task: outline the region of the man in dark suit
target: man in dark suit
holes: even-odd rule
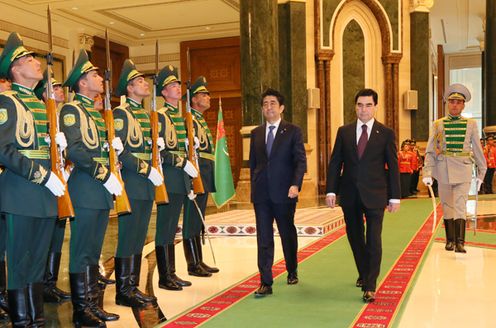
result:
[[[332,208],[336,205],[336,195],[340,194],[340,204],[343,210],[348,238],[359,274],[356,286],[362,288],[364,302],[373,302],[375,298],[376,282],[379,274],[382,254],[382,246],[381,237],[384,208],[393,213],[399,209],[400,189],[397,151],[394,132],[375,120],[374,116],[377,110],[377,93],[371,89],[363,89],[358,92],[355,98],[357,121],[339,128],[328,169],[326,204]],[[366,236],[364,227],[363,216],[366,220]]]
[[[272,267],[274,255],[273,222],[275,218],[281,239],[288,273],[287,284],[298,284],[297,269],[297,235],[294,223],[294,215],[299,192],[301,188],[304,174],[306,170],[306,158],[302,135],[300,128],[281,119],[281,115],[284,110],[284,97],[277,91],[269,88],[262,95],[262,110],[266,123],[255,128],[251,133],[250,152],[251,200],[254,205],[257,231],[258,265],[261,276],[261,284],[255,293],[256,298],[272,294]]]

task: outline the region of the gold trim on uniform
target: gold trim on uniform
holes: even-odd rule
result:
[[[0,108],[0,125],[3,125],[6,121],[7,123],[8,118],[8,114],[7,109],[3,108]]]
[[[104,166],[101,164],[100,163],[97,167],[96,172],[95,179],[102,181],[104,180],[107,175],[108,171],[108,169]]]
[[[166,125],[165,130],[165,140],[166,146],[168,149],[172,149],[176,148],[178,144],[178,140],[175,126],[172,120],[167,116],[169,115],[164,114],[165,122]]]
[[[39,170],[34,172],[33,175],[33,179],[32,177],[31,182],[38,184],[41,184],[45,178],[48,173],[48,172],[44,167],[40,165],[39,168]]]
[[[74,114],[66,114],[65,116],[64,114],[63,121],[65,126],[69,127],[75,124],[76,123],[76,119]]]
[[[143,175],[147,173],[148,171],[148,169],[149,165],[144,161],[140,160],[139,163],[139,169],[138,173]]]
[[[122,130],[124,126],[124,122],[123,119],[115,119],[114,122],[114,127],[116,131],[120,131]]]

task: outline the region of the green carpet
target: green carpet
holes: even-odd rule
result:
[[[287,286],[285,274],[275,280],[273,288],[275,294],[262,299],[255,299],[252,295],[246,298],[204,324],[202,327],[348,327],[365,304],[361,300],[361,291],[354,286],[357,274],[351,252],[345,236],[299,265],[300,284],[292,286]],[[432,210],[430,199],[402,201],[401,210],[393,215],[386,212],[383,231],[383,258],[381,274],[379,281],[385,276]]]

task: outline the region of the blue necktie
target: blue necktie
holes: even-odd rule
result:
[[[266,145],[267,155],[270,155],[272,147],[274,140],[274,136],[273,131],[275,128],[275,126],[269,126],[269,133],[268,133]]]

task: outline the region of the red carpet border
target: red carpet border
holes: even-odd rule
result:
[[[382,328],[389,327],[396,315],[404,298],[413,278],[417,271],[427,248],[433,236],[432,231],[432,226],[434,217],[433,212],[431,214],[406,248],[384,279],[376,293],[376,301],[366,305],[351,327],[364,328],[362,327],[375,328]],[[437,218],[436,227],[442,217],[441,205],[437,206]]]
[[[260,284],[260,277],[258,273],[230,288],[216,296],[197,306],[173,320],[167,322],[163,327],[196,327],[224,311],[243,299],[253,294]],[[298,263],[302,262],[331,244],[346,234],[345,228],[344,227],[323,237],[298,251]],[[280,260],[272,267],[274,279],[286,272],[285,264],[285,260]]]

